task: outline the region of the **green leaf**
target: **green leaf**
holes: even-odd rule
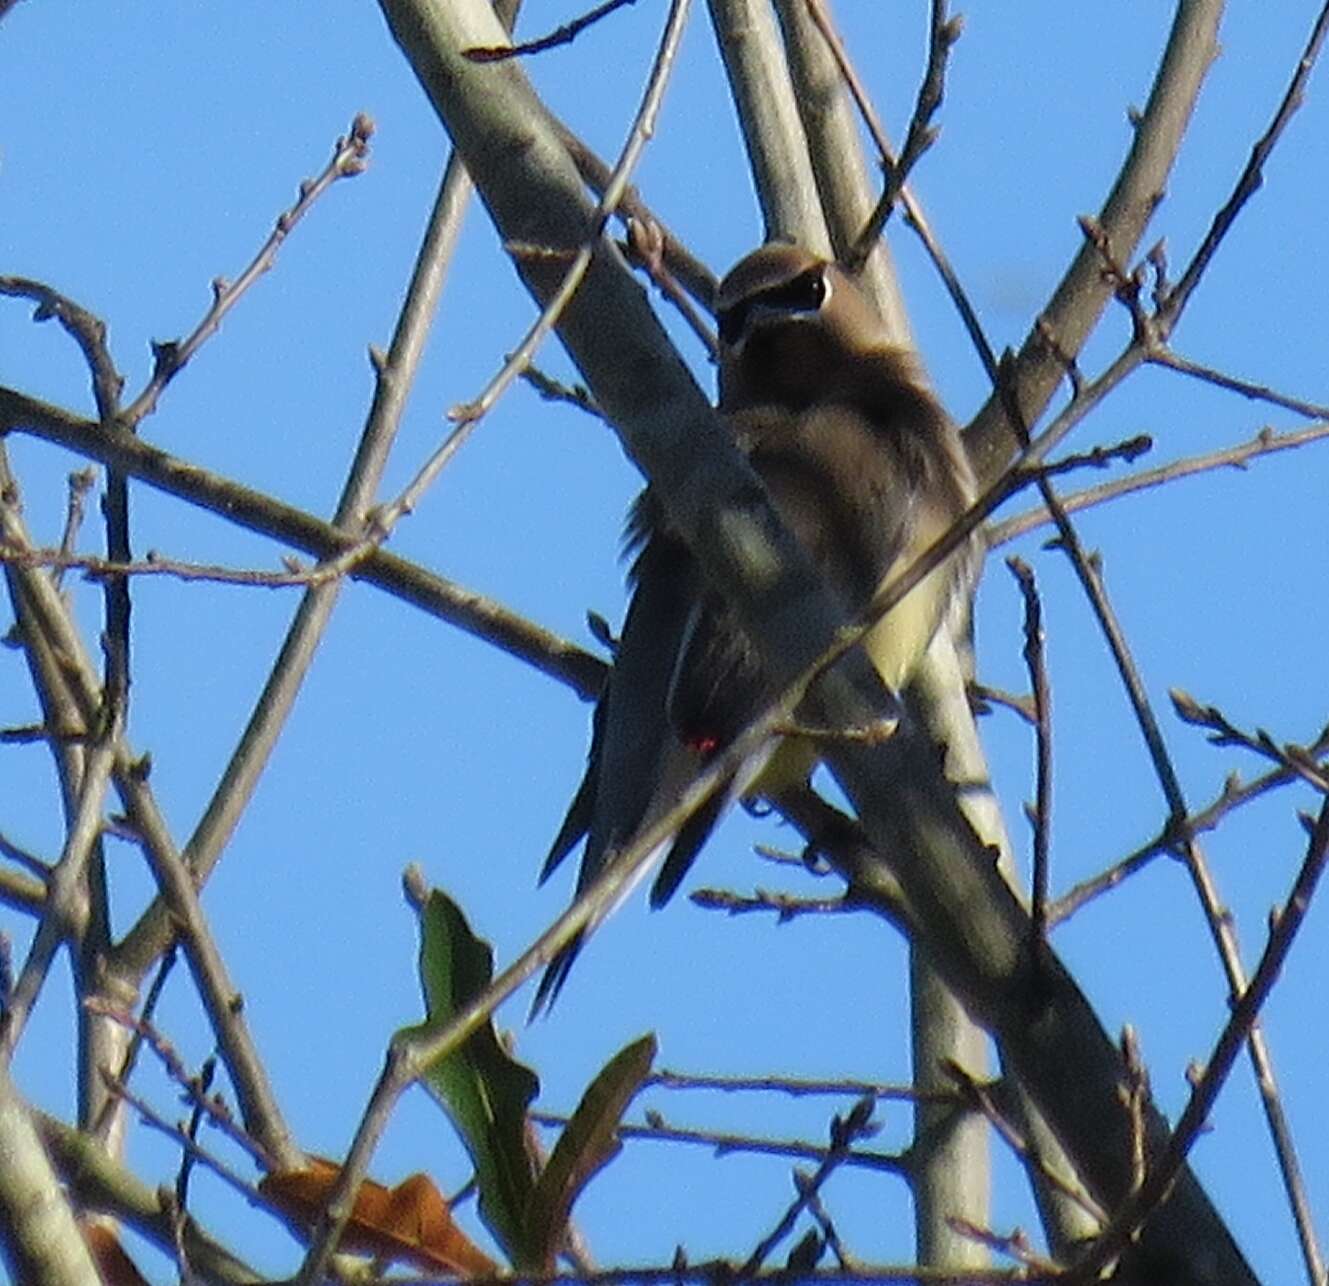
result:
[[[529,1068],[514,1060],[505,1050],[491,1021],[483,1025],[458,1050],[437,1060],[424,1074],[424,1083],[446,1111],[465,1144],[475,1166],[481,1216],[514,1266],[520,1269],[536,1265],[527,1237],[527,1212],[534,1189],[533,1164],[526,1144],[527,1108],[539,1091],[539,1080]],[[429,1023],[406,1031],[416,1033],[443,1025],[488,986],[493,976],[493,952],[489,944],[473,934],[460,909],[442,893],[433,889],[420,910],[420,971]]]
[[[605,1066],[588,1087],[558,1141],[539,1178],[529,1209],[528,1240],[544,1271],[551,1270],[575,1201],[587,1184],[622,1148],[616,1132],[623,1114],[650,1069],[658,1049],[654,1035],[648,1034],[625,1047]]]

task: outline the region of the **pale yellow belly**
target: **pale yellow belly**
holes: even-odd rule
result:
[[[944,563],[916,586],[866,634],[863,647],[887,687],[897,694],[905,686],[926,649],[946,609],[951,573],[949,565]],[[748,797],[771,796],[805,781],[822,756],[824,745],[804,736],[785,737],[748,792]]]

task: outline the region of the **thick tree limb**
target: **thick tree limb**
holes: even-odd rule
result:
[[[1100,1203],[1115,1208],[1132,1183],[1130,1122],[1117,1094],[1123,1071],[1118,1053],[1070,976],[1049,953],[1031,951],[1028,917],[957,808],[954,792],[906,724],[901,735],[875,747],[843,743],[829,757],[881,852],[899,854],[894,871],[924,928],[936,964],[976,1017],[1002,1039],[1007,1058],[1071,1153]],[[644,295],[609,245],[601,245],[582,289],[564,313],[559,336],[711,579],[734,606],[776,682],[792,682],[817,657],[845,621],[774,514],[759,483],[730,443],[648,307]],[[477,67],[466,62],[460,50],[501,40],[496,21],[481,0],[438,6],[419,0],[380,0],[390,26],[461,152],[504,241],[572,249],[586,238],[590,208],[577,174],[543,108],[516,65]],[[1252,1283],[1255,1279],[1196,1181],[1184,1172],[1170,1199],[1146,1225],[1143,1243],[1152,1264],[1166,1263],[1175,1283]],[[885,696],[869,666],[851,656],[820,680],[816,696],[829,721],[855,727],[880,717]],[[558,275],[527,258],[518,267],[537,300],[556,287]],[[876,783],[896,778],[897,807],[882,809]],[[1149,1119],[1151,1149],[1166,1146],[1166,1124],[1155,1112]]]

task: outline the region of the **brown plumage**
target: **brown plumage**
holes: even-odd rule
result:
[[[863,609],[876,592],[947,529],[973,499],[974,483],[958,432],[929,390],[913,352],[889,344],[871,305],[848,274],[797,246],[772,242],[742,259],[721,282],[716,308],[720,338],[719,406],[785,522],[851,613]],[[728,606],[707,584],[687,548],[668,528],[649,489],[636,503],[629,524],[629,547],[639,551],[632,570],[633,595],[610,678],[597,710],[586,774],[542,870],[544,880],[585,834],[586,848],[576,888],[580,894],[636,833],[669,806],[707,758],[725,747],[777,693]],[[887,686],[900,690],[940,624],[963,627],[978,558],[971,542],[915,587],[867,636],[865,648]],[[722,797],[683,828],[669,847],[650,899],[659,906],[675,891],[728,799]],[[785,744],[748,791],[759,796],[811,770],[814,753]],[[556,994],[578,949],[576,943],[549,967],[537,996],[537,1008]]]

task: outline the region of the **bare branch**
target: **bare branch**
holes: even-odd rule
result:
[[[1264,385],[1246,381],[1191,361],[1164,347],[1151,347],[1149,359],[1152,364],[1163,366],[1241,395],[1251,400],[1266,402],[1318,420],[1329,420],[1329,406],[1310,402],[1281,393]]]
[[[711,269],[690,251],[643,200],[635,187],[628,184],[619,201],[617,209],[620,218],[647,226],[660,234],[662,258],[671,278],[677,280],[692,298],[708,311],[713,308],[718,281]],[[612,176],[612,167],[598,156],[560,121],[553,121],[554,129],[586,185],[602,198]]]
[[[320,558],[331,559],[356,545],[355,537],[299,509],[175,457],[120,430],[102,434],[97,425],[11,389],[0,387],[0,426],[44,438],[108,465],[113,465],[157,489],[179,497],[249,529],[273,537]],[[438,617],[477,634],[589,697],[598,691],[603,675],[603,663],[578,647],[534,625],[482,595],[462,587],[382,550],[376,550],[355,567],[353,578],[376,585]]]
[[[920,203],[907,184],[901,184],[898,195],[911,225],[917,233],[955,306],[990,379],[995,383],[997,379],[997,362],[974,309],[953,267],[932,230]],[[825,0],[787,0],[807,7],[807,11],[824,39],[867,126],[888,175],[898,170],[897,160],[869,98],[825,7]],[[847,250],[847,263],[860,269],[879,241],[879,235],[867,236],[874,218],[870,215],[865,229],[856,231],[852,247]]]
[[[1064,1175],[1049,1165],[1047,1161],[1001,1110],[990,1086],[979,1081],[958,1065],[951,1063],[945,1069],[960,1087],[961,1099],[970,1109],[981,1114],[1027,1169],[1038,1174],[1043,1181],[1065,1196],[1099,1224],[1106,1222],[1106,1214],[1073,1177]]]
[[[85,1133],[43,1113],[34,1113],[34,1122],[45,1147],[66,1186],[83,1207],[107,1212],[122,1220],[168,1254],[172,1254],[177,1235],[175,1215],[162,1191],[149,1188],[113,1159],[107,1152]],[[201,1230],[187,1214],[177,1234],[183,1239],[192,1268],[205,1281],[216,1286],[259,1286],[265,1279]]]
[[[1329,4],[1322,8],[1286,91],[1266,131],[1254,145],[1249,159],[1228,200],[1215,216],[1209,231],[1177,283],[1159,309],[1159,319],[1165,338],[1174,328],[1217,250],[1246,203],[1263,184],[1263,169],[1290,121],[1302,104],[1305,86],[1322,50],[1329,24]]]
[[[1047,671],[1042,606],[1032,568],[1017,558],[1008,558],[1007,565],[1019,585],[1025,606],[1023,655],[1030,674],[1035,718],[1036,748],[1036,780],[1035,803],[1030,818],[1033,827],[1032,902],[1031,928],[1035,938],[1035,948],[1040,950],[1046,944],[1051,816],[1052,735],[1050,682]]]
[[[68,558],[74,554],[75,543],[85,515],[86,495],[96,483],[96,471],[91,465],[71,473],[68,478],[69,487],[66,520],[60,544],[60,554]],[[57,589],[62,583],[63,568],[56,568],[54,579]]]
[[[51,872],[41,920],[27,958],[9,996],[0,1031],[0,1041],[7,1061],[14,1051],[59,947],[70,937],[79,934],[89,912],[85,872],[102,825],[102,810],[114,757],[114,743],[119,730],[114,724],[102,731],[90,754],[82,782],[77,811],[70,823],[61,857]]]
[[[107,347],[107,328],[104,321],[80,305],[43,283],[22,277],[0,276],[0,295],[29,298],[38,304],[32,319],[37,322],[55,319],[76,342],[89,368],[95,402],[100,420],[107,421],[114,417],[125,380],[115,366]]]
[[[108,1072],[104,1074],[107,1085],[111,1092],[134,1108],[146,1124],[170,1139],[181,1148],[182,1152],[202,1164],[250,1203],[256,1205],[269,1205],[256,1186],[198,1144],[184,1128],[170,1122],[147,1101],[131,1091]]]
[[[728,1093],[739,1092],[777,1093],[796,1097],[830,1095],[848,1095],[857,1100],[867,1096],[882,1100],[924,1101],[956,1105],[960,1100],[954,1093],[919,1089],[910,1085],[888,1084],[848,1079],[824,1080],[784,1077],[750,1077],[684,1073],[663,1069],[647,1076],[642,1083],[642,1088],[716,1091]]]
[[[616,1127],[616,1135],[629,1140],[699,1145],[711,1149],[717,1158],[738,1154],[766,1155],[824,1163],[830,1156],[833,1149],[804,1141],[768,1139],[718,1131],[683,1128],[666,1123],[657,1113],[651,1112],[645,1124],[622,1123]],[[900,1174],[906,1169],[907,1161],[896,1154],[850,1148],[836,1164],[882,1173]],[[532,1120],[549,1127],[565,1127],[569,1117],[552,1113],[533,1111],[529,1114]]]
[[[747,1277],[758,1272],[775,1247],[791,1232],[799,1215],[817,1194],[830,1176],[845,1162],[854,1142],[877,1131],[871,1120],[873,1100],[865,1097],[843,1118],[837,1116],[833,1119],[830,1131],[830,1147],[813,1175],[804,1175],[795,1170],[794,1179],[797,1196],[769,1234],[760,1241],[739,1271],[739,1277]]]
[[[688,899],[701,909],[721,911],[730,916],[754,913],[774,913],[778,923],[783,924],[808,915],[841,914],[862,910],[846,897],[815,899],[756,889],[752,895],[744,896],[730,891],[704,888],[693,891]]]
[[[590,270],[606,226],[625,188],[630,174],[654,129],[664,91],[672,70],[690,9],[690,0],[673,0],[641,101],[609,184],[589,219],[577,253],[558,285],[549,292],[538,320],[520,347],[469,410],[463,422],[395,503],[406,513],[406,503],[414,491],[423,489],[464,439],[462,435],[487,409],[530,360],[541,339],[554,328]],[[402,1056],[402,1046],[394,1043],[344,1164],[343,1169],[297,1279],[302,1283],[316,1282],[324,1272],[381,1132],[399,1095],[431,1060],[413,1049],[414,1059]],[[470,1013],[472,1025],[479,1022],[485,1011],[473,1004],[446,1027],[445,1035],[462,1030],[465,1015]],[[513,70],[509,61],[492,70]],[[498,996],[500,978],[489,990]],[[572,920],[570,912],[562,920]]]
[[[375,395],[335,515],[333,529],[351,535],[360,529],[386,464],[440,296],[472,186],[455,152],[446,167],[388,353],[371,355],[376,376]],[[185,849],[185,860],[201,882],[214,866],[254,790],[293,705],[336,604],[341,585],[337,579],[319,581],[315,571],[245,729],[213,795]],[[140,971],[165,945],[173,930],[163,904],[155,901],[119,945],[119,960]]]
[[[1253,439],[1214,452],[1188,457],[1111,482],[1060,497],[1061,506],[1069,514],[1110,502],[1120,497],[1163,485],[1179,479],[1228,467],[1245,468],[1249,462],[1263,456],[1298,448],[1329,437],[1329,422],[1328,421],[1281,434],[1265,426]],[[989,548],[998,547],[1052,521],[1047,507],[1041,507],[991,525],[985,530]]]
[[[1308,851],[1286,903],[1278,915],[1262,958],[1249,985],[1243,990],[1173,1132],[1165,1153],[1150,1163],[1144,1182],[1123,1202],[1099,1241],[1077,1266],[1068,1281],[1081,1282],[1095,1281],[1097,1272],[1120,1252],[1162,1199],[1182,1167],[1188,1151],[1203,1128],[1212,1106],[1244,1044],[1255,1030],[1258,1014],[1284,963],[1304,919],[1329,855],[1329,799],[1325,800],[1315,824]]]
[[[1329,793],[1329,775],[1320,768],[1314,749],[1289,743],[1281,745],[1262,729],[1250,734],[1236,726],[1216,706],[1204,705],[1175,687],[1170,693],[1176,713],[1186,723],[1211,730],[1210,743],[1219,746],[1238,746],[1259,755],[1298,777],[1322,793]]]
[[[628,180],[654,130],[665,89],[676,58],[690,0],[676,0],[648,82],[647,89],[618,162],[591,218],[587,236],[569,263],[564,276],[524,338],[477,398],[448,412],[457,425],[396,498],[370,512],[362,540],[332,560],[325,569],[330,576],[348,572],[389,537],[398,520],[412,512],[424,494],[508,387],[529,365],[542,341],[552,333],[569,302],[582,284],[602,236],[628,184]],[[556,261],[567,257],[560,251],[551,256]]]
[[[1181,0],[1147,105],[1138,118],[1131,149],[1097,218],[1120,259],[1129,257],[1159,201],[1201,85],[1217,50],[1217,29],[1224,5],[1221,0]],[[1065,354],[1078,354],[1111,295],[1110,285],[1101,279],[1099,256],[1087,245],[1078,252],[1014,359],[1004,390],[995,391],[966,430],[966,440],[981,479],[996,477],[1018,443],[1018,426],[1036,423],[1063,375]],[[1056,336],[1055,346],[1049,344],[1044,335]],[[1010,409],[1018,413],[1012,423]]]
[[[1230,813],[1275,789],[1300,779],[1299,774],[1281,767],[1242,786],[1235,774],[1227,778],[1218,796],[1208,805],[1187,817],[1180,825],[1169,825],[1151,841],[1099,874],[1078,884],[1051,904],[1048,911],[1049,923],[1054,927],[1077,912],[1090,901],[1115,887],[1160,855],[1174,851],[1180,839],[1187,835],[1197,835],[1213,829]],[[1318,761],[1329,751],[1329,735],[1322,734],[1306,751]]]
[[[134,426],[154,411],[162,392],[220,326],[221,321],[257,280],[272,267],[282,243],[313,205],[337,180],[358,175],[365,169],[369,143],[374,131],[373,120],[361,113],[353,120],[348,134],[337,139],[330,162],[315,179],[302,181],[297,202],[278,217],[269,237],[251,262],[233,283],[217,277],[212,284],[213,302],[192,333],[184,339],[153,343],[154,371],[147,384],[119,417],[126,425]]]
[[[928,62],[900,156],[893,165],[885,162],[890,150],[883,146],[884,140],[878,140],[887,174],[886,186],[848,261],[851,265],[863,262],[876,240],[880,237],[910,174],[920,158],[935,142],[938,132],[932,121],[943,100],[945,72],[951,49],[962,33],[963,19],[948,17],[946,0],[933,0],[931,8]],[[817,0],[811,0],[815,13],[821,8]]]
[[[556,28],[545,36],[507,46],[486,46],[474,47],[463,51],[464,56],[476,62],[495,62],[514,57],[530,55],[571,43],[584,30],[636,0],[606,0],[573,20]]]
[[[144,1043],[158,1057],[167,1075],[181,1090],[185,1099],[200,1113],[266,1170],[278,1169],[278,1162],[259,1142],[237,1124],[219,1094],[208,1094],[208,1081],[203,1073],[191,1075],[177,1050],[146,1016],[140,1017],[94,998],[84,1001],[85,1007],[108,1017],[134,1034],[135,1042],[130,1048],[135,1051]],[[127,1059],[125,1065],[112,1077],[122,1087],[127,1085],[133,1060]],[[190,1137],[196,1140],[197,1126],[191,1128]]]

